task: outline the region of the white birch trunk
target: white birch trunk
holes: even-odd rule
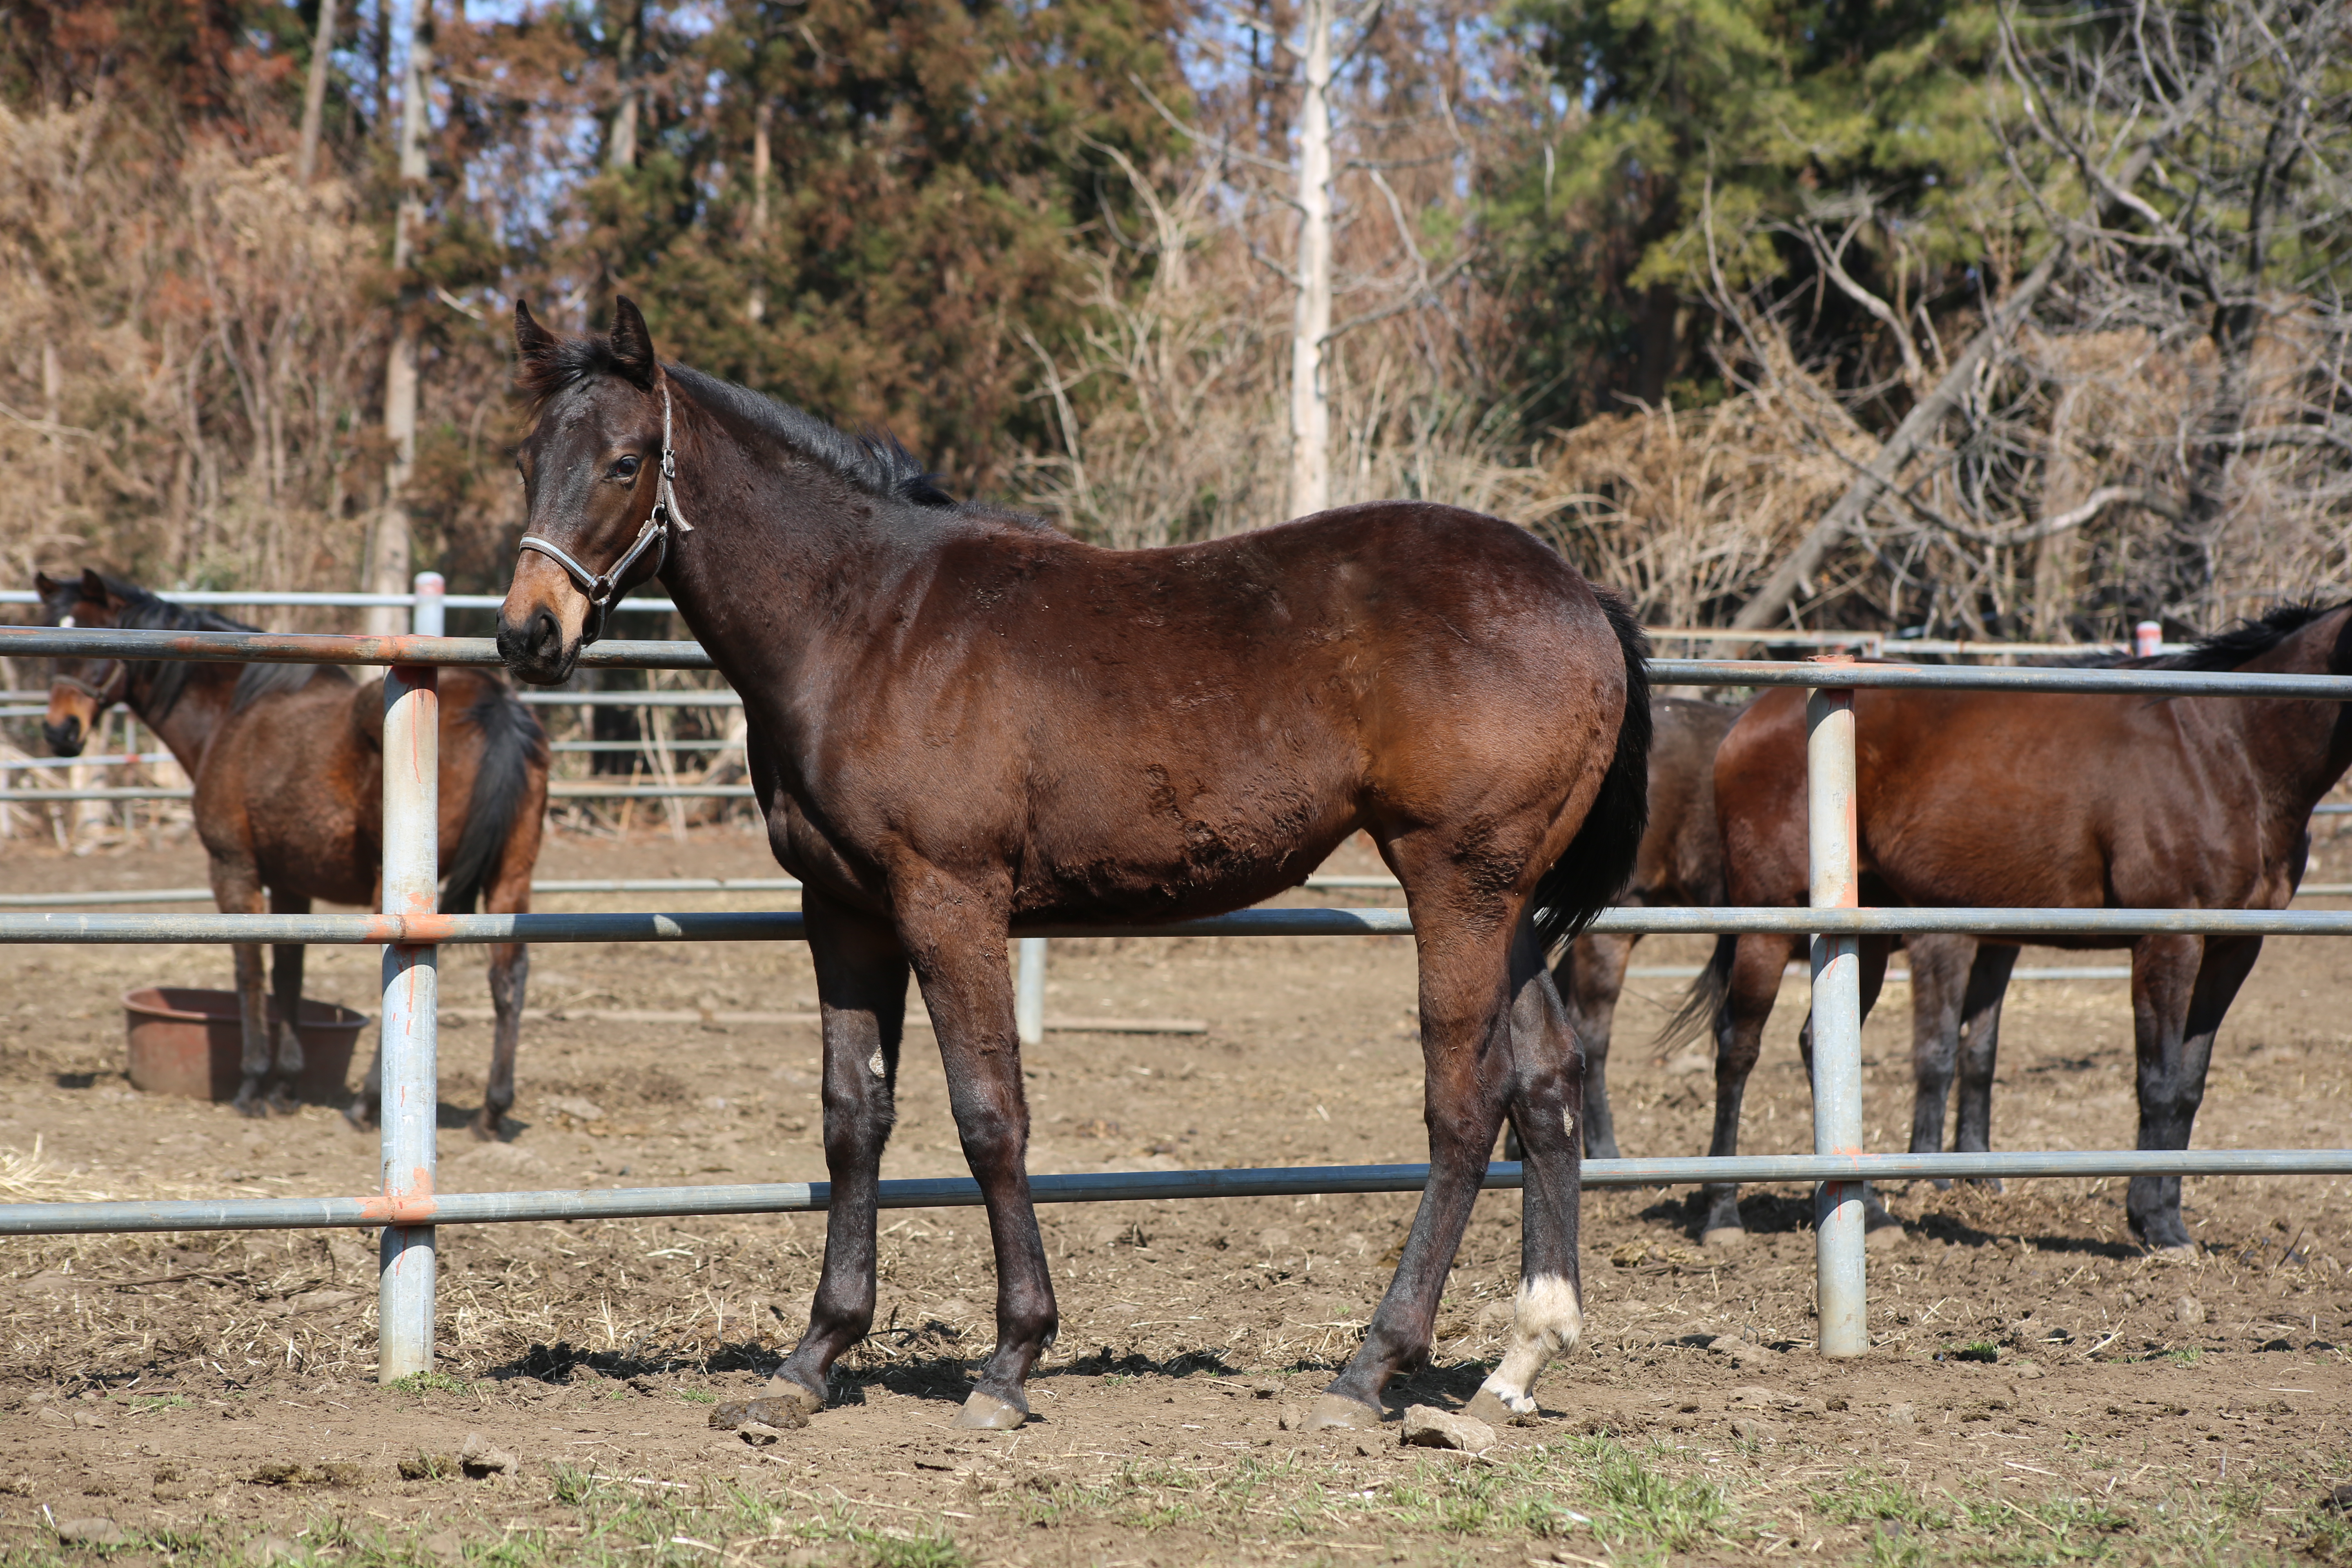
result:
[[[314,178],[321,126],[324,98],[329,77],[336,18],[336,0],[321,0],[307,80],[298,153],[298,184],[307,186]]]
[[[763,96],[755,110],[751,163],[752,197],[751,216],[752,249],[763,256],[769,220],[769,186],[772,161],[770,101]],[[746,311],[748,319],[757,323],[764,317],[764,288],[756,281],[747,298]]]
[[[1329,410],[1326,359],[1332,309],[1332,246],[1330,194],[1332,146],[1330,100],[1334,0],[1304,0],[1301,9],[1304,30],[1304,74],[1297,202],[1300,211],[1296,268],[1297,284],[1292,350],[1290,511],[1295,517],[1323,510],[1329,505]]]
[[[386,470],[385,500],[373,537],[366,591],[381,594],[409,593],[412,566],[411,524],[403,496],[415,459],[418,400],[418,320],[422,293],[410,278],[416,234],[422,225],[427,165],[425,150],[432,37],[430,0],[412,0],[410,40],[403,82],[399,160],[402,195],[396,219],[393,270],[402,279],[394,345],[386,367],[383,430],[394,455]],[[408,630],[408,614],[400,607],[382,607],[367,612],[369,630],[377,635],[399,635]]]

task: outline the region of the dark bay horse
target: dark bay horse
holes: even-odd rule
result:
[[[271,912],[308,913],[313,900],[377,908],[381,875],[382,680],[358,684],[339,666],[61,659],[55,661],[45,735],[57,755],[77,755],[105,708],[123,700],[164,742],[193,781],[195,829],[207,852],[216,906],[226,913]],[[547,795],[549,750],[538,721],[496,675],[452,668],[439,675],[442,910],[527,911]],[[304,948],[277,946],[271,973],[278,1016],[269,1019],[258,944],[235,945],[243,1037],[243,1078],[235,1104],[248,1116],[292,1107],[290,1083],[303,1061],[292,1022],[299,1017]],[[204,610],[174,605],[131,584],[87,570],[77,579],[36,578],[49,624],[173,630],[250,631],[255,628]],[[529,967],[526,946],[493,945],[488,971],[496,1019],[492,1067],[476,1134],[494,1138],[513,1099],[513,1068]],[[376,1116],[380,1058],[347,1114],[360,1124]]]
[[[1577,1241],[1580,1063],[1545,960],[1622,886],[1642,834],[1648,720],[1643,638],[1626,607],[1518,527],[1450,507],[1402,502],[1351,507],[1214,542],[1121,553],[1084,544],[1023,515],[951,501],[887,438],[858,439],[746,390],[658,359],[640,313],[622,300],[610,338],[558,338],[517,305],[521,386],[536,415],[520,450],[529,525],[499,630],[501,656],[526,680],[562,680],[617,595],[655,572],[744,701],[751,775],[779,863],[801,879],[823,1016],[824,1146],[834,1185],[823,1271],[806,1332],[743,1418],[793,1426],[825,1403],[829,1366],[869,1329],[875,1301],[876,1179],[889,1128],[910,969],[931,1013],[961,1144],[987,1205],[998,1276],[997,1341],[958,1422],[1003,1428],[1026,1418],[1025,1378],[1057,1331],[1056,1309],[1024,1167],[1029,1129],[1007,956],[1008,932],[1028,924],[1153,922],[1236,910],[1297,884],[1350,832],[1368,830],[1401,881],[1415,920],[1431,1174],[1395,1274],[1359,1351],[1310,1416],[1324,1426],[1376,1423],[1386,1380],[1426,1352],[1442,1289],[1505,1115],[1528,1144],[1521,1277],[1506,1355],[1478,1397],[1489,1411],[1528,1410],[1543,1363],[1581,1334]]]
[[[2341,703],[2323,700],[1867,689],[1856,692],[1859,849],[1864,904],[1976,907],[2278,909],[2288,904],[2303,872],[2311,810],[2352,764],[2352,721]],[[2219,1025],[2261,951],[2261,938],[2162,935],[2035,939],[2053,946],[2131,948],[2140,1149],[2188,1148]],[[1808,898],[1804,693],[1785,688],[1759,700],[1723,742],[1714,771],[1731,902],[1798,907]],[[1713,1005],[1717,1047],[1717,1112],[1712,1154],[1736,1153],[1740,1099],[1786,964],[1804,939],[1750,934],[1722,942],[1693,999]],[[2126,661],[2126,666],[2305,674],[2352,674],[2352,608],[2287,605],[2173,656]],[[2177,1177],[2134,1177],[2126,1208],[2132,1231],[2151,1249],[2189,1250]],[[1863,943],[1863,997],[1866,1011],[1885,971],[1886,942]],[[1738,1228],[1735,1190],[1708,1188],[1708,1229]]]
[[[1957,1061],[1960,1068],[1959,1148],[1984,1150],[1999,1008],[2017,949],[1980,944],[1967,935],[1924,935],[1907,938],[1913,989],[1916,1097],[1913,1150],[1938,1150]],[[1716,752],[1745,708],[1660,696],[1653,700],[1653,734],[1648,770],[1649,822],[1621,906],[1721,907],[1727,902],[1714,778]],[[1571,943],[1554,968],[1554,976],[1586,1060],[1584,1153],[1591,1158],[1620,1158],[1606,1086],[1606,1071],[1615,1010],[1639,936],[1587,931]],[[1698,1031],[1678,1016],[1664,1038],[1676,1044]],[[1717,1233],[1718,1246],[1738,1235]],[[1880,1209],[1882,1226],[1895,1223]]]

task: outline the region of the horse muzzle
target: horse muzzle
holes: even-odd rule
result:
[[[521,681],[540,685],[557,685],[568,679],[586,637],[586,621],[593,606],[552,562],[530,554],[520,563],[501,610],[496,641],[502,664]]]
[[[52,755],[68,758],[79,756],[85,746],[85,731],[81,717],[70,713],[61,721],[44,721],[43,736]]]

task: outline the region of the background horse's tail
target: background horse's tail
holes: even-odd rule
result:
[[[472,913],[499,865],[535,768],[544,770],[550,761],[545,734],[535,717],[514,696],[502,681],[492,679],[484,694],[464,710],[460,718],[480,735],[482,746],[460,837],[449,868],[439,910],[447,913]]]
[[[1664,1053],[1699,1037],[1710,1027],[1727,996],[1738,942],[1736,934],[1720,935],[1709,963],[1693,981],[1679,1009],[1669,1019],[1658,1037],[1655,1048]]]
[[[1592,590],[1608,618],[1622,653],[1625,677],[1624,705],[1615,750],[1609,770],[1580,828],[1558,862],[1539,880],[1534,897],[1536,932],[1548,955],[1572,939],[1622,892],[1632,874],[1647,823],[1648,756],[1654,727],[1646,662],[1651,648],[1632,607],[1614,592],[1596,585]]]

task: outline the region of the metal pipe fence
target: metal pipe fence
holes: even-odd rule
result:
[[[434,667],[495,665],[489,642],[429,635],[375,637],[0,628],[0,653],[394,665],[386,690],[384,906],[374,915],[0,914],[0,943],[215,942],[384,944],[383,1184],[371,1197],[237,1201],[217,1204],[0,1205],[0,1234],[353,1225],[383,1226],[379,1376],[387,1381],[431,1365],[434,1226],[508,1219],[757,1212],[824,1206],[822,1184],[555,1194],[438,1194],[434,1186],[435,953],[446,942],[799,940],[803,917],[780,910],[453,915],[433,912],[433,791],[437,771]],[[2029,1152],[1987,1155],[1870,1155],[1860,1152],[1859,1013],[1853,939],[1864,934],[1945,931],[1999,936],[2125,937],[2150,931],[2209,934],[2352,934],[2352,910],[1888,909],[1853,908],[1853,691],[1866,686],[2352,700],[2352,679],[2170,670],[1943,668],[1834,663],[1654,660],[1659,683],[1808,688],[1813,830],[1812,906],[1805,909],[1638,909],[1604,911],[1595,930],[1655,932],[1785,931],[1814,937],[1815,1155],[1585,1163],[1590,1183],[1805,1180],[1820,1183],[1817,1243],[1823,1353],[1852,1353],[1866,1344],[1864,1258],[1858,1233],[1860,1182],[1908,1176],[2352,1173],[2352,1150]],[[1261,1172],[1124,1173],[1033,1179],[1042,1202],[1416,1189],[1426,1168],[1394,1166]],[[1411,934],[1407,910],[1259,909],[1209,919],[1109,927],[1020,927],[1023,939],[1133,935],[1311,936]],[[604,668],[708,668],[694,645],[619,643],[587,649]],[[885,1184],[893,1207],[974,1202],[969,1181]],[[1495,1167],[1489,1184],[1515,1185],[1516,1170]]]

